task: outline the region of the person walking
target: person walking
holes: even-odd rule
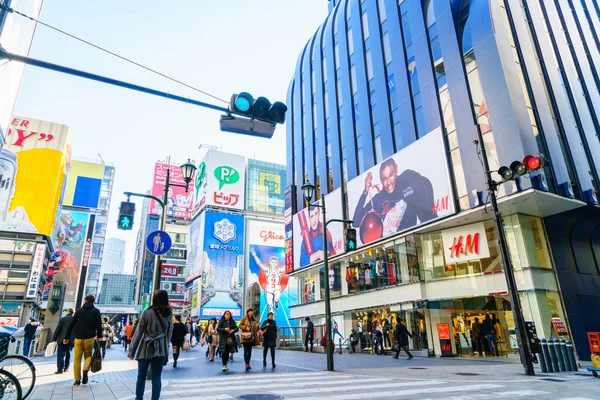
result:
[[[35,336],[38,326],[38,322],[34,318],[30,318],[29,323],[24,327],[23,356],[29,357],[30,350],[31,344]]]
[[[112,329],[109,324],[108,322],[110,317],[106,316],[102,319],[102,334],[99,340],[100,347],[102,352],[102,358],[105,358],[107,345],[110,340]]]
[[[55,330],[52,340],[57,343],[57,370],[54,374],[62,374],[63,372],[67,372],[70,364],[70,345],[63,343],[67,331],[70,325],[73,318],[74,309],[68,308],[67,315],[61,318]]]
[[[375,327],[374,336],[374,354],[379,355],[384,355],[383,336],[382,328],[380,324],[376,323]]]
[[[388,319],[383,317],[382,322],[382,330],[384,342],[384,345],[383,343],[384,348],[388,348],[391,347],[390,339],[390,335],[391,325]]]
[[[173,331],[172,329],[171,343],[173,347],[173,358],[174,362],[173,364],[173,368],[177,368],[177,361],[179,357],[181,349],[184,343],[186,334],[186,330],[185,326],[181,321],[181,315],[174,315]]]
[[[260,339],[258,334],[259,328],[259,324],[258,320],[254,316],[254,312],[251,308],[246,311],[246,316],[240,321],[239,328],[241,332],[241,342],[243,346],[244,350],[244,359],[246,366],[246,371],[251,369],[250,363],[251,359],[252,347],[260,344]]]
[[[74,334],[74,386],[88,383],[88,372],[90,368],[92,360],[92,352],[96,338],[102,337],[102,325],[100,311],[94,306],[95,298],[93,295],[87,295],[84,299],[84,304],[76,312],[67,331],[63,340],[63,344],[68,344],[73,331]],[[81,372],[81,362],[82,356],[84,357],[83,378]]]
[[[491,356],[495,355],[498,356],[499,354],[497,350],[497,345],[494,327],[492,320],[489,314],[486,314],[485,318],[481,325],[481,337],[485,339],[487,344],[487,347]]]
[[[132,321],[128,321],[128,325],[126,326],[124,331],[125,333],[125,338],[124,342],[125,350],[126,352],[130,344],[133,337],[134,327]]]
[[[409,335],[412,339],[413,336],[408,330],[406,326],[403,323],[399,316],[394,330],[394,339],[398,346],[396,353],[392,358],[398,359],[400,350],[403,350],[408,356],[408,360],[414,358],[410,352],[407,347],[409,343],[408,339]]]
[[[219,334],[219,351],[222,355],[222,362],[223,366],[222,371],[224,372],[228,371],[227,363],[229,360],[230,353],[233,352],[236,345],[235,333],[239,330],[232,318],[232,315],[230,311],[225,311],[217,326],[217,330]]]
[[[278,330],[274,316],[274,312],[268,312],[268,319],[263,322],[261,326],[261,330],[263,333],[263,366],[266,367],[268,362],[266,360],[268,352],[270,348],[271,354],[272,368],[276,368],[275,359],[275,348],[277,344],[277,340]]]
[[[154,292],[152,300],[152,305],[145,310],[140,318],[129,349],[128,358],[131,360],[137,360],[138,364],[138,370],[136,388],[136,400],[142,400],[144,395],[145,387],[145,382],[149,367],[152,366],[152,391],[151,400],[159,400],[162,386],[161,379],[162,370],[167,361],[169,350],[169,343],[171,340],[173,330],[172,311],[169,305],[168,293],[164,290],[159,290]]]
[[[209,358],[209,362],[214,362],[215,351],[219,343],[217,328],[217,322],[215,318],[211,318],[208,323],[206,328],[203,333],[202,340],[202,345],[207,344],[207,353]]]
[[[305,320],[307,323],[306,331],[305,336],[305,352],[308,352],[308,344],[310,341],[310,352],[313,352],[314,335],[315,331],[313,323],[309,317],[306,317]]]
[[[198,320],[195,325],[195,331],[196,343],[200,343],[203,331],[202,326],[200,320]]]

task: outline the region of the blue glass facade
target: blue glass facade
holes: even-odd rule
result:
[[[597,0],[574,0],[566,2],[541,0],[331,0],[329,16],[302,50],[288,93],[287,148],[288,161],[287,183],[299,189],[306,179],[316,184],[319,197],[342,186],[345,200],[347,182],[436,128],[442,127],[448,162],[458,213],[484,205],[485,187],[480,158],[472,141],[484,139],[492,171],[530,154],[543,153],[551,160],[551,166],[520,180],[518,185],[503,185],[499,194],[503,196],[533,188],[555,194],[566,201],[579,200],[581,205],[598,205],[600,166],[600,12]],[[600,258],[596,252],[598,235],[592,229],[585,238],[573,237],[564,240],[589,242],[582,251],[595,255],[592,273],[595,293],[600,293]],[[579,335],[580,354],[585,344],[581,331],[592,329],[600,330],[598,316],[584,327],[571,325],[575,335]],[[575,299],[572,306],[565,300],[569,316],[576,308],[578,292],[591,290],[575,285],[565,289],[565,299],[572,292]],[[303,208],[302,190],[294,190],[293,213]],[[574,274],[580,274],[578,263],[590,257],[573,257],[568,268]]]

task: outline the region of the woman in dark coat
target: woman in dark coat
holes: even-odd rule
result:
[[[171,343],[173,347],[173,355],[174,361],[173,368],[177,368],[177,361],[180,354],[181,349],[184,343],[186,334],[186,329],[185,325],[181,321],[181,316],[177,314],[174,318],[175,320],[173,326],[173,331],[171,339]]]
[[[411,360],[413,357],[409,351],[407,347],[409,343],[408,339],[409,335],[412,339],[413,336],[408,330],[406,326],[402,322],[401,318],[397,318],[397,323],[394,330],[394,341],[398,344],[395,356],[393,357],[397,360],[401,349],[408,355],[408,360]]]
[[[230,311],[226,311],[223,315],[217,327],[217,330],[219,334],[219,351],[222,355],[223,372],[228,371],[227,363],[229,360],[229,355],[237,344],[235,334],[239,329],[233,320],[232,315]]]
[[[275,348],[277,343],[277,339],[278,329],[275,322],[273,312],[268,312],[268,319],[263,322],[261,326],[261,330],[263,333],[263,366],[266,367],[267,365],[266,359],[269,348],[271,351],[272,368],[276,368],[275,359]]]

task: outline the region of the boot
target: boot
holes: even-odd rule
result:
[[[88,371],[83,371],[82,385],[83,384],[87,384],[88,382]]]
[[[267,362],[265,357],[263,360],[263,366],[266,367],[267,366]]]

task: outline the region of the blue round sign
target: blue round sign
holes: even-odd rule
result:
[[[168,233],[164,231],[159,230],[153,232],[148,235],[146,242],[147,247],[150,252],[156,255],[162,255],[168,252],[172,245],[172,241]]]

